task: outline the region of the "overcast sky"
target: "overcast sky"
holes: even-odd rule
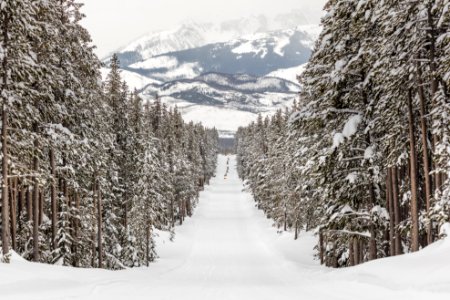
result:
[[[252,15],[264,14],[270,16],[299,9],[307,10],[314,20],[318,20],[318,16],[326,0],[83,0],[79,0],[85,3],[83,10],[87,17],[82,23],[89,30],[98,49],[97,53],[101,57],[147,33],[167,29],[173,28],[185,21],[189,20],[199,22],[219,21],[239,18]]]

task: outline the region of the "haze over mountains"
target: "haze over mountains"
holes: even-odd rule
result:
[[[236,131],[239,126],[244,126],[256,118],[258,113],[269,114],[292,103],[300,88],[296,82],[296,75],[301,73],[303,65],[308,61],[315,40],[320,32],[319,26],[309,24],[308,18],[299,10],[272,18],[258,16],[228,21],[217,24],[204,24],[188,22],[172,30],[162,32],[152,33],[140,38],[117,51],[123,71],[122,75],[132,89],[137,89],[146,100],[152,100],[157,93],[164,102],[172,106],[177,105],[186,120],[203,123],[208,126],[214,126],[224,133]],[[108,56],[104,62],[110,61]]]

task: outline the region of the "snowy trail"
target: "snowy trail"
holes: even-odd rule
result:
[[[416,254],[382,260],[345,270],[333,270],[322,267],[313,259],[313,249],[316,239],[310,234],[304,234],[295,242],[290,233],[278,234],[261,212],[255,208],[251,195],[242,191],[243,185],[237,175],[235,157],[220,156],[217,175],[203,193],[193,218],[189,219],[179,228],[174,242],[168,242],[166,235],[159,238],[158,251],[160,258],[148,268],[135,269],[116,272],[100,270],[82,270],[29,263],[15,259],[11,265],[0,264],[0,299],[166,299],[170,300],[209,299],[215,300],[228,299],[394,299],[450,299],[450,240],[440,242]],[[229,175],[224,179],[229,157],[230,161]]]

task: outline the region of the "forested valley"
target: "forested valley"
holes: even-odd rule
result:
[[[321,263],[331,267],[351,266],[379,258],[417,251],[446,235],[450,211],[450,22],[450,3],[445,0],[408,1],[404,0],[335,1],[327,2],[326,15],[322,20],[323,30],[305,72],[298,78],[302,88],[299,99],[291,109],[280,111],[273,117],[261,118],[237,132],[238,167],[241,178],[247,181],[259,207],[284,230],[294,229],[297,237],[301,229],[314,230],[319,236],[316,250]]]
[[[182,224],[186,216],[192,215],[200,192],[214,174],[217,157],[218,132],[198,124],[184,122],[178,110],[166,107],[157,96],[154,101],[143,101],[136,91],[130,91],[121,78],[117,56],[112,57],[110,73],[103,82],[100,73],[101,62],[95,54],[89,32],[79,24],[84,17],[80,10],[81,5],[72,0],[11,1],[0,1],[0,66],[2,193],[1,243],[4,262],[8,262],[12,250],[31,261],[70,266],[118,269],[147,265],[157,256],[153,241],[154,229],[172,231],[176,223]]]
[[[295,240],[305,231],[313,231],[317,236],[316,255],[321,264],[335,268],[357,265],[370,260],[417,251],[448,235],[450,210],[450,4],[445,0],[409,1],[405,0],[332,0],[327,3],[320,36],[305,70],[298,78],[301,90],[293,106],[279,111],[274,116],[261,116],[247,127],[241,127],[236,134],[237,171],[259,207],[283,231],[293,231]],[[120,62],[117,54],[108,62],[109,74],[103,79],[100,70],[105,63],[98,60],[89,32],[79,24],[84,17],[80,9],[83,5],[71,0],[11,1],[0,1],[1,182],[2,190],[1,244],[4,261],[8,261],[12,251],[31,261],[69,266],[103,268],[115,270],[149,265],[157,256],[154,240],[156,230],[174,233],[174,227],[193,214],[200,193],[215,175],[219,144],[219,132],[185,120],[177,108],[166,106],[157,94],[151,101],[144,101],[137,90],[130,90],[121,76]]]

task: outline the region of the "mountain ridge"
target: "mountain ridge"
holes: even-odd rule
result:
[[[254,22],[249,30],[251,34],[234,31],[241,23],[229,23],[225,33],[216,35],[210,33],[217,30],[217,26],[212,29],[203,24],[193,23],[184,24],[175,29],[153,34],[139,39],[122,48],[118,55],[122,65],[124,81],[130,82],[130,87],[137,89],[146,101],[152,101],[158,94],[164,103],[171,106],[177,106],[185,118],[195,121],[203,121],[209,119],[208,123],[225,132],[235,131],[239,125],[244,126],[256,118],[258,114],[271,115],[278,109],[291,105],[301,87],[296,82],[296,75],[300,74],[311,53],[315,41],[320,32],[320,27],[315,25],[305,25],[268,31],[264,18],[242,22]],[[181,41],[176,39],[182,35]]]

